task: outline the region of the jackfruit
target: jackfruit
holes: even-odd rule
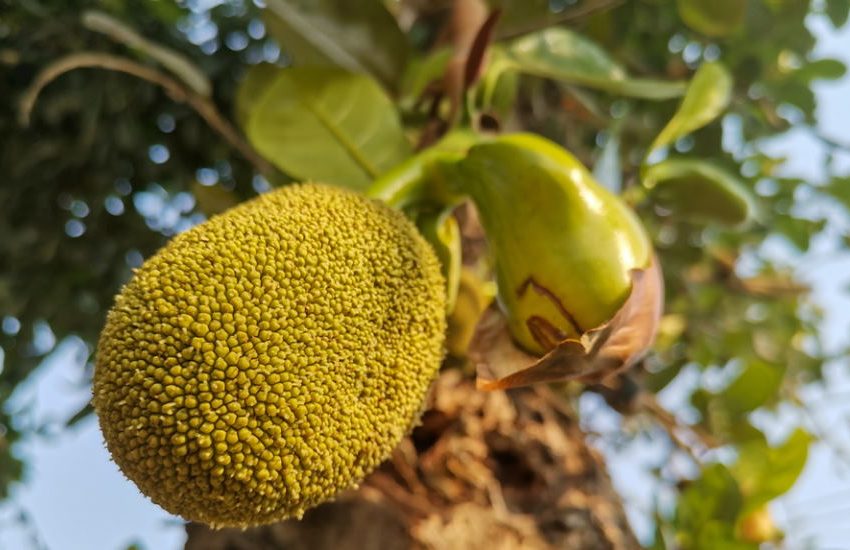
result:
[[[544,355],[565,339],[575,339],[611,320],[627,299],[632,289],[631,270],[648,268],[653,254],[651,243],[640,221],[623,201],[600,185],[577,159],[557,144],[533,134],[508,134],[472,147],[459,165],[464,187],[476,204],[494,261],[500,302],[508,318],[511,335],[526,350],[536,355]]]
[[[437,256],[402,213],[352,192],[319,184],[300,184],[280,189],[246,202],[178,236],[143,264],[117,297],[98,344],[92,399],[109,452],[122,471],[145,495],[171,513],[218,527],[246,527],[298,516],[357,483],[387,457],[417,419],[442,358],[445,327],[445,288]]]

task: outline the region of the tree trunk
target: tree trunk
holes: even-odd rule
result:
[[[613,489],[600,454],[588,446],[576,416],[566,402],[544,387],[489,393],[477,392],[472,382],[453,369],[441,374],[420,425],[402,442],[391,459],[365,480],[360,488],[343,494],[338,500],[311,511],[300,521],[289,521],[244,531],[229,529],[214,531],[196,523],[188,526],[187,550],[383,550],[432,549],[495,550],[567,548],[573,550],[633,549],[639,547],[625,517],[620,498]]]

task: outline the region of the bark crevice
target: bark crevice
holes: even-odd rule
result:
[[[201,525],[188,525],[187,550],[261,550],[283,548],[290,550],[385,550],[432,549],[495,550],[568,548],[572,550],[628,550],[640,548],[627,522],[619,495],[614,490],[600,454],[588,444],[575,415],[565,401],[545,387],[525,388],[505,392],[479,393],[472,382],[455,369],[444,372],[436,384],[420,424],[380,469],[367,478],[359,489],[345,493],[338,500],[309,512],[302,521],[288,521],[256,529],[212,531]]]

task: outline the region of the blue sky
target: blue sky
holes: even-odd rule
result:
[[[109,459],[93,416],[71,429],[43,436],[30,436],[16,448],[30,466],[25,480],[13,488],[11,500],[0,506],[0,548],[25,550],[31,548],[103,550],[122,549],[135,542],[145,548],[168,550],[182,547],[185,538],[181,523],[144,498]],[[830,432],[833,442],[815,444],[805,471],[793,489],[773,505],[774,513],[788,533],[788,548],[848,549],[850,528],[850,428],[850,375],[845,364],[829,366],[825,386],[812,388],[805,395],[815,418],[813,429]],[[813,296],[827,314],[822,333],[829,347],[836,350],[845,345],[850,329],[850,255],[835,253],[835,239],[848,232],[847,221],[836,215],[831,234],[818,242],[808,257],[796,258],[780,243],[769,243],[770,254],[796,267],[800,277],[813,285]],[[21,420],[41,425],[63,421],[89,399],[89,391],[82,374],[86,354],[82,342],[70,338],[60,343],[29,381],[14,396],[10,406],[28,410]],[[630,447],[627,453],[608,453],[612,475],[618,488],[633,504],[629,512],[640,534],[647,534],[646,512],[658,496],[644,468],[657,460],[658,450],[647,444]],[[786,172],[810,179],[824,178],[824,153],[819,143],[804,131],[791,131],[786,138],[763,145],[770,153],[787,155]],[[850,77],[841,81],[818,84],[820,131],[837,140],[850,144]],[[813,17],[807,23],[819,38],[816,57],[837,57],[850,66],[850,27],[837,33],[825,19]],[[605,430],[618,429],[618,417],[602,414],[591,396],[582,405]],[[775,417],[761,419],[779,438],[797,419],[786,410]],[[661,397],[663,403],[676,406],[680,392],[673,388]],[[841,170],[850,173],[850,155],[845,155],[836,161]],[[838,457],[837,446],[848,450],[845,458]],[[829,208],[829,205],[814,205],[810,208]],[[22,511],[29,520],[20,522]]]

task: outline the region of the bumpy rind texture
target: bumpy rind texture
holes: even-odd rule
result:
[[[402,214],[354,193],[318,184],[292,186],[258,197],[179,235],[142,266],[117,297],[100,338],[94,377],[94,404],[108,448],[119,467],[148,497],[171,513],[215,526],[250,526],[298,516],[359,481],[385,459],[418,418],[428,388],[437,373],[443,352],[444,285],[436,255]]]

